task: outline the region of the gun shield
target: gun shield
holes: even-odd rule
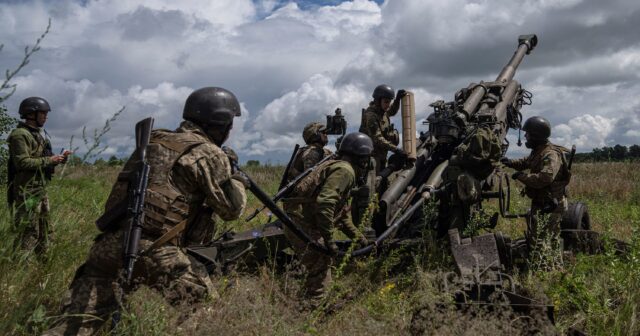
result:
[[[417,142],[416,133],[416,125],[415,108],[414,95],[411,91],[406,94],[401,101],[402,113],[401,111],[402,119],[402,127],[403,131],[402,136],[402,148],[408,155],[408,159],[416,159],[417,154],[416,153]]]

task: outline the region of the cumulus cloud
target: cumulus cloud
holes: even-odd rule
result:
[[[593,116],[588,114],[574,118],[570,120],[565,124],[556,125],[553,129],[552,142],[567,146],[574,144],[581,149],[599,147],[606,145],[606,140],[614,128],[616,120],[607,118],[602,116]]]
[[[242,102],[243,114],[236,123],[229,143],[242,157],[283,161],[295,142],[301,142],[301,128],[310,121],[321,121],[337,107],[342,107],[352,131],[358,128],[361,108],[367,106],[373,87],[382,83],[415,91],[418,120],[430,112],[427,105],[435,99],[451,100],[456,91],[472,82],[493,80],[515,50],[518,34],[537,33],[541,43],[522,63],[515,78],[534,94],[534,104],[523,109],[524,116],[541,115],[552,121],[555,139],[563,144],[576,143],[581,150],[619,142],[625,144],[639,143],[640,37],[634,24],[640,20],[640,2],[628,0],[603,2],[575,0],[567,1],[542,0],[522,5],[514,1],[417,0],[377,2],[364,0],[343,1],[332,5],[312,4],[303,1],[199,0],[184,1],[148,0],[139,2],[80,0],[9,2],[0,7],[0,42],[4,43],[0,67],[11,68],[19,61],[25,43],[35,40],[50,16],[53,20],[52,32],[44,41],[43,48],[16,81],[19,89],[7,106],[17,106],[21,98],[35,94],[47,97],[64,119],[50,118],[49,130],[59,144],[71,134],[77,134],[82,127],[97,128],[122,105],[127,107],[107,140],[115,154],[130,150],[131,124],[136,120],[153,113],[158,127],[176,127],[184,99],[194,89],[215,84],[232,90]],[[513,133],[507,138],[516,141]]]
[[[113,124],[105,143],[112,148],[105,153],[127,155],[135,145],[132,140],[133,126],[137,121],[150,116],[155,117],[155,127],[175,128],[181,119],[182,109],[185,99],[194,89],[186,87],[175,87],[173,83],[163,82],[152,88],[144,88],[140,86],[133,86],[123,91],[112,88],[102,82],[92,82],[86,79],[78,81],[62,80],[36,69],[29,75],[17,78],[15,82],[25,96],[45,96],[53,108],[46,126],[56,148],[68,148],[71,136],[74,136],[77,146],[82,140],[82,130],[85,126],[90,137],[94,129],[101,130],[105,121],[121,108],[126,108]],[[16,113],[19,100],[12,100],[13,105],[8,106],[11,112]]]

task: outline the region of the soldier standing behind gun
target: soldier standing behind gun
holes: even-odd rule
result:
[[[506,166],[518,170],[511,176],[525,185],[524,193],[531,199],[530,217],[527,229],[527,238],[529,242],[535,244],[537,240],[550,233],[556,235],[560,234],[560,224],[562,217],[568,206],[566,195],[566,187],[570,181],[571,175],[565,155],[569,150],[563,147],[551,143],[548,139],[551,132],[551,127],[549,121],[541,117],[535,116],[526,120],[522,129],[525,131],[526,147],[531,149],[531,154],[523,159],[513,160],[502,158],[501,162]],[[549,214],[545,228],[538,228],[542,214]],[[528,169],[529,173],[521,172]]]
[[[207,87],[195,91],[186,99],[181,126],[175,131],[159,129],[153,131],[146,150],[150,172],[144,202],[144,217],[139,245],[141,254],[133,270],[134,287],[122,289],[127,293],[135,289],[135,284],[144,284],[160,291],[171,304],[192,303],[217,294],[204,266],[187,255],[183,247],[193,244],[206,244],[214,238],[214,214],[225,220],[237,219],[246,205],[245,182],[240,174],[232,174],[231,161],[237,161],[235,154],[229,150],[227,154],[220,146],[227,140],[233,125],[233,118],[240,115],[240,106],[236,98],[230,91],[215,87]],[[118,281],[123,265],[123,241],[127,224],[126,209],[121,217],[111,214],[123,212],[121,207],[128,207],[126,198],[129,180],[134,173],[137,163],[133,156],[126,164],[112,190],[105,207],[105,213],[96,223],[104,232],[97,237],[86,261],[77,271],[69,289],[62,314],[69,315],[63,323],[44,335],[89,335],[97,331],[118,307],[118,297],[112,285]]]
[[[351,190],[355,185],[357,176],[366,174],[370,164],[370,156],[373,150],[373,144],[370,138],[363,133],[355,132],[345,136],[338,151],[338,160],[328,160],[318,166],[314,172],[302,179],[292,192],[289,198],[282,200],[287,206],[287,210],[293,221],[317,243],[324,246],[333,253],[338,253],[338,248],[333,239],[333,231],[336,226],[350,238],[356,241],[361,245],[366,245],[367,241],[363,234],[354,226],[348,206],[348,200]],[[334,262],[334,258],[312,249],[293,233],[285,228],[285,235],[291,243],[307,273],[305,284],[305,296],[310,299],[312,308],[318,306],[321,302],[331,281],[331,273],[330,268]]]
[[[46,190],[46,185],[51,179],[55,166],[66,161],[71,152],[66,151],[61,155],[53,155],[50,141],[41,133],[50,111],[50,105],[45,99],[38,97],[29,97],[22,101],[19,108],[19,114],[23,121],[10,134],[7,140],[9,145],[8,182],[7,199],[9,207],[14,206],[14,227],[19,236],[17,241],[24,250],[34,250],[39,254],[45,251],[49,243],[51,232],[49,217],[50,206]]]
[[[303,132],[303,139],[307,146],[303,147],[294,158],[291,168],[287,175],[288,179],[287,183],[292,180],[301,173],[315,165],[324,158],[334,153],[325,147],[328,142],[328,137],[326,131],[326,126],[317,122],[313,122],[305,125]]]
[[[401,100],[406,94],[406,90],[399,90],[395,96],[393,89],[388,85],[379,85],[374,90],[372,96],[374,100],[370,102],[369,106],[363,113],[361,126],[359,131],[369,136],[373,142],[374,146],[374,150],[372,155],[376,163],[375,167],[376,173],[385,168],[387,161],[388,150],[403,157],[407,155],[402,148],[396,147],[399,143],[399,135],[390,122],[390,117],[395,116],[399,109]]]

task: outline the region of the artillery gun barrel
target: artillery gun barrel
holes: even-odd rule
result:
[[[495,81],[501,84],[505,84],[509,81],[513,79],[517,68],[526,54],[528,54],[534,49],[537,44],[537,37],[534,33],[529,35],[521,35],[518,39],[519,44],[514,54],[506,66],[505,66],[497,77]],[[487,88],[481,84],[475,86],[472,92],[466,100],[462,109],[469,118],[477,109],[478,105],[487,92]]]
[[[501,140],[506,136],[507,132],[507,109],[509,105],[513,100],[516,94],[518,94],[520,87],[519,83],[515,80],[511,80],[504,90],[503,93],[503,98],[495,107],[495,117],[498,122],[497,125],[501,128],[499,133]]]
[[[529,35],[521,35],[518,39],[519,45],[517,49],[507,65],[503,68],[501,72],[496,79],[496,82],[505,83],[510,80],[512,80],[515,74],[517,68],[526,54],[528,54],[534,49],[537,44],[537,37],[534,33]]]

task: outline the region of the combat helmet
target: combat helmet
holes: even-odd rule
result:
[[[191,121],[205,128],[212,127],[216,127],[225,128],[229,126],[233,123],[233,118],[241,115],[240,105],[237,99],[233,93],[223,88],[217,87],[205,87],[195,91],[189,95],[185,103],[183,114],[183,119]]]
[[[534,116],[527,119],[523,125],[522,129],[529,134],[530,139],[538,142],[541,141],[546,141],[550,137],[551,131],[551,127],[550,122],[546,119],[542,117],[538,116]]]
[[[395,95],[393,88],[390,86],[385,84],[381,84],[376,87],[373,92],[372,96],[376,101],[380,99],[385,98],[392,100],[394,99]]]
[[[338,150],[338,154],[345,154],[358,157],[370,156],[373,151],[373,143],[370,137],[364,133],[358,132],[354,132],[346,135],[343,139]]]
[[[306,144],[311,144],[315,142],[321,142],[321,137],[320,133],[326,130],[326,126],[318,122],[311,122],[306,125],[303,130],[303,139]]]
[[[48,102],[44,98],[38,97],[30,97],[25,99],[20,103],[19,110],[19,114],[21,118],[26,119],[29,114],[33,112],[48,112],[51,110]]]

